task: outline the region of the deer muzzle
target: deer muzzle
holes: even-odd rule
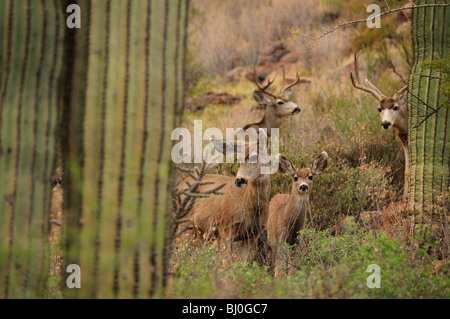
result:
[[[386,129],[386,130],[391,128],[392,124],[392,123],[385,121],[383,122],[381,123],[383,124],[381,124],[384,129]]]
[[[243,178],[236,178],[235,181],[235,185],[238,187],[243,187],[247,184],[247,180]]]
[[[293,115],[297,114],[301,112],[301,109],[298,107],[297,107],[293,110],[292,115]]]
[[[300,186],[299,189],[300,191],[305,192],[308,190],[308,186],[304,184]]]

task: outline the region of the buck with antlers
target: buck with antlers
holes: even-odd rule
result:
[[[296,80],[292,83],[288,85],[286,79],[283,67],[283,78],[284,88],[277,94],[270,93],[267,90],[273,82],[269,80],[267,85],[261,87],[255,79],[255,83],[259,90],[253,90],[253,95],[256,101],[261,105],[265,107],[265,112],[263,117],[260,121],[246,125],[243,129],[246,130],[251,127],[255,128],[257,130],[260,128],[266,128],[270,138],[271,128],[279,128],[281,124],[282,118],[300,113],[301,111],[300,107],[290,100],[290,97],[293,91],[294,87],[300,83],[300,78],[298,74],[296,74]]]
[[[314,178],[326,168],[328,163],[328,154],[324,151],[315,159],[309,168],[296,169],[292,163],[281,155],[278,155],[279,160],[279,170],[293,179],[293,184],[291,194],[278,194],[274,196],[269,205],[269,214],[267,222],[267,230],[272,252],[272,263],[275,267],[275,276],[280,275],[283,265],[283,261],[279,255],[279,244],[285,242],[290,245],[296,244],[298,230],[305,228],[306,215],[309,209],[309,196],[311,192]]]
[[[248,142],[243,143],[239,141],[233,143],[225,140],[212,140],[212,144],[217,151],[223,154],[230,154],[245,151],[245,162],[241,163],[235,179],[229,176],[206,174],[198,191],[203,192],[218,185],[225,184],[221,191],[225,194],[217,196],[211,196],[204,198],[197,198],[192,208],[190,215],[197,233],[198,237],[208,240],[211,235],[224,239],[228,238],[233,242],[240,242],[240,250],[238,254],[242,260],[248,260],[252,249],[256,247],[258,236],[264,227],[267,219],[270,190],[270,175],[261,173],[261,168],[270,166],[267,152],[267,135],[264,130],[260,129],[256,145]],[[180,185],[179,190],[186,186],[187,180]],[[214,181],[214,185],[206,184]]]
[[[380,112],[381,124],[384,129],[388,130],[394,127],[401,142],[403,149],[405,161],[404,186],[404,191],[403,196],[405,200],[408,193],[408,176],[409,162],[408,139],[408,122],[407,99],[407,85],[403,87],[398,91],[397,91],[393,97],[388,97],[382,93],[378,88],[367,79],[365,81],[365,85],[361,84],[358,69],[358,62],[357,62],[359,54],[355,53],[354,58],[354,63],[356,82],[352,72],[350,72],[350,75],[353,86],[358,89],[371,94],[378,101],[378,111]]]

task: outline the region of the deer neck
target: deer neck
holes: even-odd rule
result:
[[[269,175],[262,175],[247,185],[245,189],[244,196],[244,200],[248,203],[253,203],[252,207],[258,207],[267,204],[269,200],[270,194],[270,179]]]
[[[309,208],[309,194],[300,196],[297,191],[298,190],[293,189],[285,208],[284,213],[284,223],[283,223],[286,227],[286,237],[288,243],[294,244],[296,239],[297,233],[299,230],[303,229],[305,225],[306,215]]]
[[[243,221],[240,226],[245,230],[244,235],[240,234],[234,237],[233,240],[239,241],[251,238],[258,234],[262,231],[268,216],[268,206],[270,194],[270,179],[269,175],[263,175],[254,181],[248,184],[245,188],[240,199],[242,209],[240,210],[239,214]]]
[[[397,131],[397,135],[398,135],[403,145],[407,147],[408,143],[408,116],[407,107],[403,106],[400,110],[397,118],[393,126]]]
[[[405,160],[404,183],[404,187],[403,200],[407,199],[409,185],[408,178],[409,167],[410,165],[409,160],[408,137],[408,114],[407,107],[405,104],[400,110],[399,116],[397,118],[394,125],[397,131],[397,134],[402,144],[403,151]]]
[[[265,113],[262,119],[258,123],[260,128],[266,128],[268,136],[270,136],[270,129],[273,128],[279,128],[282,120],[280,116],[276,114],[272,107],[269,105],[267,105]]]

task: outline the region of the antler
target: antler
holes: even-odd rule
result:
[[[394,98],[396,100],[400,98],[407,89],[408,87],[408,85],[405,85],[405,86],[395,93]]]
[[[300,83],[300,78],[297,72],[296,76],[296,80],[292,84],[288,85],[287,84],[285,73],[285,69],[283,65],[283,82],[285,87],[281,90],[280,94],[281,94],[287,91],[296,85]],[[279,96],[277,96],[265,90],[275,81],[269,79],[267,85],[262,88],[258,83],[256,75],[256,70],[255,73],[255,83],[258,88],[261,92],[274,98],[283,98]]]
[[[274,81],[273,79],[271,82],[269,78],[268,83],[268,84],[262,88],[263,87],[260,87],[256,78],[256,75],[255,78],[255,83],[258,88],[261,92],[274,98],[278,98],[277,97],[269,92],[266,91],[266,90]]]
[[[364,86],[361,84],[359,75],[358,68],[357,60],[360,52],[354,54],[354,63],[356,79],[356,84],[352,72],[350,72],[350,76],[352,81],[353,86],[356,88],[369,93],[373,95],[378,101],[382,100],[385,97],[378,88],[374,85],[368,80],[365,81],[367,85],[368,86]]]
[[[300,83],[300,78],[297,72],[296,75],[296,81],[295,81],[291,84],[287,86],[283,89],[282,89],[281,93],[283,93],[287,91],[293,87]],[[286,78],[285,79],[284,67],[283,69],[283,80],[285,84],[286,85],[287,85]]]

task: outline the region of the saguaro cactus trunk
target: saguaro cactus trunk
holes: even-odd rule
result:
[[[414,62],[409,81],[409,95],[408,99],[410,164],[409,179],[409,201],[414,211],[420,214],[419,219],[415,222],[424,223],[431,221],[437,221],[439,216],[443,217],[448,211],[448,203],[445,198],[449,191],[450,166],[450,116],[448,107],[440,107],[446,102],[447,98],[441,94],[440,89],[442,82],[442,74],[436,70],[423,67],[423,62],[448,58],[449,53],[450,25],[450,11],[448,7],[424,7],[413,10],[412,33],[414,56]],[[427,3],[444,3],[447,1],[425,1]],[[424,1],[415,1],[418,5]]]
[[[0,277],[1,297],[10,298],[39,297],[43,295],[48,271],[49,258],[47,242],[52,173],[54,169],[57,116],[58,112],[58,78],[61,70],[63,49],[60,43],[64,33],[62,7],[58,1],[26,1],[0,1]]]
[[[183,96],[183,67],[185,35],[188,6],[187,0],[155,1],[108,0],[94,1],[79,1],[83,18],[81,29],[69,31],[66,38],[66,60],[63,124],[65,128],[63,147],[65,170],[65,196],[66,264],[77,264],[81,267],[82,289],[64,289],[64,294],[79,297],[142,297],[157,296],[165,282],[169,235],[168,226],[170,214],[169,201],[171,197],[170,166],[171,130],[179,123]]]
[[[152,297],[159,295],[166,280],[171,190],[171,131],[179,123],[184,93],[183,83],[188,0],[142,1],[122,0],[70,1],[48,0],[5,0],[0,2],[0,281],[1,297],[44,297],[49,264],[48,236],[50,207],[51,181],[59,153],[63,164],[64,214],[62,229],[64,263],[61,287],[62,297]],[[81,289],[67,289],[65,268],[70,264],[78,264],[81,270]],[[66,7],[74,2],[81,7],[81,29],[68,29]]]

